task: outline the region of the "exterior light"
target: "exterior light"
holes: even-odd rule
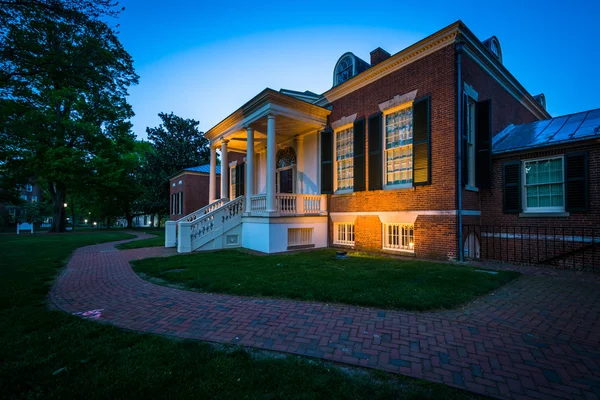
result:
[[[93,225],[96,226],[97,224],[97,222],[93,222]]]
[[[67,207],[67,203],[65,203],[63,204],[66,209]]]
[[[86,220],[85,218],[84,223],[87,224],[88,222],[87,218]]]
[[[411,241],[409,244],[410,249],[413,249],[414,245],[413,241],[412,243]]]

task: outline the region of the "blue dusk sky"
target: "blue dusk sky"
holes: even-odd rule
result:
[[[277,90],[283,88],[321,93],[331,88],[334,64],[342,54],[349,51],[368,62],[370,50],[381,47],[392,54],[460,19],[482,40],[496,34],[502,47],[504,64],[531,94],[545,93],[549,114],[556,116],[600,107],[600,51],[597,28],[600,2],[575,0],[569,2],[517,0],[474,2],[424,1],[357,2],[347,1],[266,1],[256,2],[172,0],[168,2],[149,0],[121,0],[125,10],[118,20],[121,41],[134,59],[140,83],[130,89],[130,102],[135,110],[134,130],[139,138],[146,138],[145,128],[159,124],[158,113],[164,111],[200,121],[200,129],[205,132],[266,87]]]

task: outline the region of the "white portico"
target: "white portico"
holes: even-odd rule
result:
[[[210,167],[209,190],[210,206],[180,220],[178,246],[182,252],[212,248],[243,247],[270,253],[305,247],[327,247],[327,210],[325,197],[320,192],[319,133],[325,128],[330,111],[298,98],[270,89],[266,89],[207,132],[205,136],[210,142]],[[216,182],[217,150],[220,150],[221,174],[221,199],[216,199]],[[229,232],[224,227],[217,236],[214,225],[230,224]],[[189,225],[191,244],[179,245],[187,234]],[[228,154],[241,153],[239,157],[229,157],[236,161],[228,161]],[[223,214],[220,220],[213,217],[219,213]],[[210,219],[210,224],[200,221]]]

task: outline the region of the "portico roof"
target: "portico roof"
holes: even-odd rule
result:
[[[254,128],[257,151],[266,137],[266,117],[274,114],[276,121],[276,130],[277,136],[292,138],[314,132],[324,127],[327,122],[327,116],[331,113],[329,109],[312,104],[292,96],[281,93],[270,88],[266,88],[234,112],[205,133],[205,137],[210,140],[212,146],[216,146],[223,140],[230,140],[228,147],[231,150],[245,151],[246,127]]]

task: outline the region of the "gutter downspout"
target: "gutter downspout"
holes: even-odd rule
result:
[[[459,262],[463,262],[463,243],[462,239],[463,233],[462,198],[462,188],[463,184],[462,179],[462,124],[463,120],[462,116],[463,94],[463,87],[461,69],[461,62],[464,44],[459,38],[456,44],[457,58],[457,62],[456,66],[457,70],[457,194],[456,198],[457,204],[457,251],[458,249],[457,259]]]

